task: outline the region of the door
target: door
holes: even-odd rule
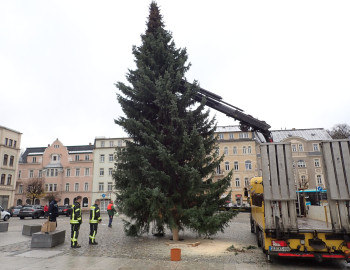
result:
[[[105,212],[107,211],[107,207],[109,203],[109,200],[101,200],[100,203],[100,210],[101,212]]]

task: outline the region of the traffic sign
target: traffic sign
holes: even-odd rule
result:
[[[102,198],[105,198],[106,195],[104,194],[102,194]]]
[[[318,186],[317,190],[320,191],[322,191],[322,187],[320,186]]]

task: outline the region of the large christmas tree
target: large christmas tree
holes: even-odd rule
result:
[[[128,85],[120,82],[116,84],[121,93],[116,95],[126,117],[119,117],[115,122],[127,132],[132,141],[127,142],[126,151],[119,151],[117,155],[117,165],[114,177],[116,186],[118,206],[124,214],[130,218],[130,222],[125,222],[125,230],[130,235],[148,232],[153,222],[160,231],[166,225],[172,230],[174,240],[179,240],[178,232],[185,227],[207,236],[223,230],[235,213],[218,211],[219,207],[225,204],[227,198],[222,196],[229,186],[231,174],[213,183],[213,173],[222,160],[215,151],[218,144],[215,134],[215,119],[209,119],[208,111],[204,109],[205,100],[200,104],[194,102],[193,98],[199,89],[198,83],[186,83],[185,73],[189,70],[186,50],[176,48],[170,32],[165,29],[157,4],[153,1],[150,6],[150,13],[145,34],[141,36],[143,44],[139,47],[132,47],[137,69],[128,71],[127,77]]]

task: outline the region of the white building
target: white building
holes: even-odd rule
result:
[[[116,200],[115,188],[115,184],[112,176],[114,171],[116,150],[119,147],[125,147],[127,138],[115,138],[95,137],[94,160],[93,180],[92,197],[92,203],[97,199],[101,200],[100,208],[102,212],[107,210],[107,206],[110,200]]]
[[[15,193],[16,183],[16,178],[18,170],[18,163],[20,155],[20,149],[21,137],[22,133],[2,126],[0,126],[0,205],[6,209],[13,206]]]

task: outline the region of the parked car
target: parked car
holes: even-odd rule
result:
[[[7,212],[10,212],[11,217],[16,216],[18,216],[19,212],[22,207],[23,206],[18,205],[20,206],[14,206],[9,209],[11,210]]]
[[[6,211],[0,206],[0,213],[1,211],[0,217],[2,220],[7,221],[10,217],[10,213]]]
[[[20,210],[18,216],[21,218],[19,219],[23,219],[26,217],[32,217],[32,219],[43,217],[44,217],[44,211],[42,206],[40,205],[26,205],[21,209]]]
[[[62,206],[58,206],[58,215],[64,215],[68,217],[70,214],[71,206],[69,205],[66,205]]]

